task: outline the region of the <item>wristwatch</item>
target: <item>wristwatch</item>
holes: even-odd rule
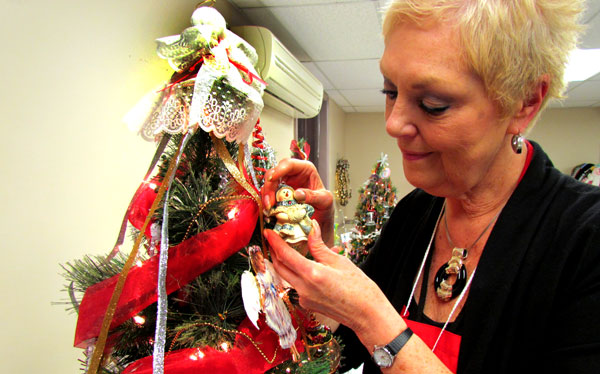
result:
[[[391,367],[397,354],[409,340],[413,333],[411,329],[407,328],[388,344],[384,346],[375,345],[374,350],[372,357],[373,361],[379,366],[383,368],[387,368]]]

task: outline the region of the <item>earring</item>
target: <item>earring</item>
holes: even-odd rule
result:
[[[516,154],[521,154],[523,149],[524,138],[522,137],[520,133],[513,135],[512,139],[511,140],[511,146],[513,150]]]

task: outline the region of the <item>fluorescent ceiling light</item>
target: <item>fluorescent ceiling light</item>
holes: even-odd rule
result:
[[[568,82],[583,81],[595,75],[600,72],[600,49],[576,49],[570,54],[565,73],[565,80]]]

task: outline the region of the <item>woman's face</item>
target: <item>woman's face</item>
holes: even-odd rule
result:
[[[384,80],[384,92],[386,96],[386,131],[395,138],[403,156],[404,173],[410,183],[436,196],[461,197],[474,189],[490,175],[490,171],[499,158],[497,156],[504,145],[507,134],[507,121],[500,121],[498,107],[487,97],[482,81],[466,67],[461,57],[462,52],[456,30],[445,24],[433,25],[427,28],[420,28],[409,21],[396,26],[387,37],[384,53],[380,65]]]

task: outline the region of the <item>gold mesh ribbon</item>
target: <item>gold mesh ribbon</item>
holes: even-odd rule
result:
[[[266,258],[270,258],[268,254],[262,233],[264,226],[263,210],[261,198],[255,189],[247,180],[244,175],[244,147],[239,147],[238,158],[238,162],[237,166],[222,140],[218,138],[211,132],[210,135],[218,155],[224,163],[226,167],[236,182],[246,190],[252,197],[258,205],[259,217],[263,254]]]
[[[87,374],[96,374],[98,370],[103,354],[112,320],[128,274],[136,258],[142,239],[147,227],[164,195],[167,187],[167,183],[163,183],[159,188],[157,195],[153,203],[141,229],[137,237],[132,250],[123,268],[120,273],[104,317],[99,335],[96,343],[94,349]],[[176,161],[182,151],[182,144],[184,137],[182,137],[177,152],[171,160],[165,176],[163,180],[170,180],[171,176],[175,170]]]

